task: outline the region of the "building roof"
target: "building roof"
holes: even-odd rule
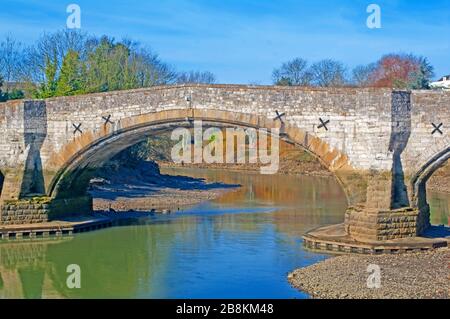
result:
[[[437,82],[441,82],[446,80],[449,81],[450,79],[450,75],[447,75],[442,77],[438,80],[437,81]]]

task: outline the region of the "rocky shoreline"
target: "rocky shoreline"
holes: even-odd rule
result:
[[[344,255],[332,258],[308,267],[295,270],[287,276],[292,286],[309,294],[312,298],[343,299],[372,299],[449,298],[450,287],[449,266],[450,253],[448,248],[438,250],[397,255]],[[239,185],[228,185],[217,183],[207,183],[203,180],[188,177],[164,175],[160,173],[158,164],[151,162],[145,162],[131,167],[107,167],[100,176],[100,181],[94,182],[90,191],[94,198],[94,206],[96,210],[117,212],[144,211],[166,212],[177,211],[183,208],[220,197],[226,192],[234,190]],[[324,170],[317,162],[297,151],[290,151],[285,154],[280,166],[280,174],[302,174],[316,176],[330,176],[329,172]],[[450,192],[450,167],[447,165],[436,173],[437,176],[429,181],[429,189],[442,192]],[[381,287],[377,289],[369,289],[366,284],[370,274],[367,270],[368,265],[379,265],[381,272]],[[257,170],[258,166],[239,165],[229,166],[225,168],[249,171]],[[162,167],[179,167],[171,163],[159,162]],[[216,168],[209,165],[195,168]]]
[[[207,201],[213,200],[220,197],[231,189],[199,190],[182,190],[167,188],[162,188],[155,194],[142,195],[142,196],[133,198],[125,197],[118,197],[114,199],[109,199],[94,197],[93,204],[95,211],[109,211],[113,210],[117,212],[125,212],[129,211],[144,212],[152,211],[161,212],[172,212]]]
[[[450,287],[449,267],[450,257],[449,247],[435,250],[395,255],[344,255],[328,259],[309,267],[298,269],[288,275],[288,279],[292,286],[309,294],[312,298],[331,299],[449,299]],[[368,270],[369,265],[376,265],[380,267],[380,287],[370,289],[366,283],[371,274]]]

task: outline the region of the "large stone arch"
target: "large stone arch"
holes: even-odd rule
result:
[[[220,110],[198,109],[178,109],[151,113],[132,117],[125,118],[115,125],[105,124],[101,130],[84,132],[75,138],[58,152],[52,153],[45,167],[46,192],[48,197],[56,200],[63,199],[66,204],[68,199],[75,198],[80,202],[79,197],[83,195],[93,171],[102,166],[104,162],[128,147],[137,143],[150,135],[180,127],[188,127],[192,125],[193,120],[202,120],[204,126],[225,126],[261,128],[267,129],[280,128],[282,132],[281,138],[288,143],[294,144],[306,150],[318,159],[322,165],[332,172],[343,188],[350,205],[364,202],[366,194],[366,177],[350,166],[347,156],[339,151],[330,147],[326,142],[305,132],[299,128],[288,124],[282,124],[278,121],[261,116]]]
[[[420,168],[411,178],[411,205],[419,210],[418,221],[418,228],[422,230],[428,228],[430,225],[430,207],[427,201],[427,195],[426,184],[435,171],[444,166],[450,157],[450,145],[449,145],[433,156],[423,164],[422,164]]]

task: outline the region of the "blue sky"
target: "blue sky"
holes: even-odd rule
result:
[[[375,61],[383,54],[391,52],[410,52],[426,56],[435,67],[436,77],[450,73],[450,0],[389,0],[385,1],[341,0],[221,0],[141,0],[108,1],[76,0],[63,1],[51,0],[2,0],[0,7],[0,38],[9,33],[26,44],[31,44],[44,31],[49,32],[65,28],[67,16],[66,7],[72,3],[79,4],[82,12],[82,30],[95,35],[107,34],[118,39],[125,37],[134,39],[158,52],[163,60],[171,64],[179,70],[208,70],[216,74],[220,83],[249,83],[270,84],[272,70],[283,62],[294,57],[302,57],[312,62],[325,58],[334,58],[342,61],[350,68]],[[369,29],[366,25],[366,7],[373,2],[381,6],[382,12],[382,29]]]

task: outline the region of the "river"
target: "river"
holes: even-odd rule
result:
[[[302,247],[301,237],[307,230],[324,225],[342,222],[346,206],[345,196],[335,179],[301,176],[265,176],[253,173],[218,170],[162,169],[163,173],[186,175],[205,178],[209,180],[242,185],[237,191],[227,193],[219,199],[198,205],[171,215],[155,215],[138,224],[112,228],[56,239],[0,242],[0,298],[307,298],[307,295],[292,288],[286,280],[287,273],[296,268],[313,264],[330,256],[307,251]],[[448,224],[450,196],[442,194],[429,194],[433,212],[432,221],[437,224]],[[67,267],[74,264],[79,265],[81,288],[70,289],[66,284],[68,276]]]

